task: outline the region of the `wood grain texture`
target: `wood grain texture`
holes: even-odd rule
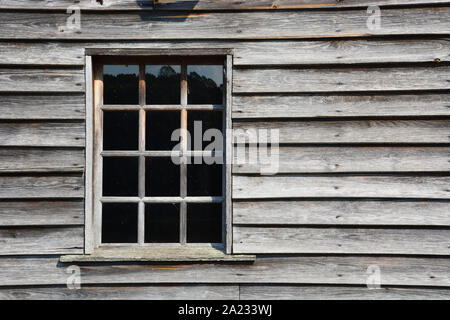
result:
[[[71,95],[47,94],[43,95],[27,94],[0,94],[0,104],[2,107],[0,116],[0,120],[25,119],[29,120],[34,119],[71,119],[84,120],[85,116],[84,95]]]
[[[339,68],[317,69],[300,69],[296,68],[282,69],[278,68],[258,69],[236,69],[234,73],[233,93],[264,93],[268,92],[281,93],[337,92],[397,91],[406,90],[439,90],[448,89],[450,80],[450,67],[432,67],[372,68]]]
[[[84,225],[84,210],[82,201],[2,201],[0,204],[0,226],[32,226],[55,225]]]
[[[0,249],[0,255],[23,255],[34,254],[38,255],[49,254],[56,254],[83,253],[83,227],[78,226],[76,227],[18,227],[0,228],[0,241],[3,245]]]
[[[0,92],[84,92],[84,73],[82,69],[31,69],[9,68],[0,68]]]
[[[84,178],[80,175],[46,175],[44,176],[0,176],[0,198],[4,199],[7,198],[80,198],[84,197]]]
[[[243,300],[290,300],[294,299],[299,300],[450,300],[450,290],[446,289],[439,289],[399,287],[385,287],[377,289],[369,289],[365,287],[324,286],[267,286],[263,285],[259,286],[254,285],[250,286],[246,285],[240,285],[240,298]]]
[[[30,122],[0,122],[0,146],[19,146],[42,147],[83,147],[85,142],[85,125],[81,122]]]
[[[95,284],[125,284],[140,283],[145,284],[194,283],[217,284],[227,283],[232,284],[246,283],[275,284],[351,284],[366,285],[368,267],[375,265],[381,269],[381,285],[404,285],[415,286],[448,287],[450,283],[448,272],[450,265],[450,259],[446,258],[350,256],[258,256],[255,263],[251,265],[231,264],[172,264],[165,265],[139,264],[80,265],[82,280],[82,285]],[[59,257],[31,257],[0,257],[0,277],[2,281],[1,286],[66,284],[68,274],[66,270],[70,264],[59,264]]]
[[[253,199],[274,198],[306,198],[336,197],[373,198],[409,198],[450,199],[450,176],[412,176],[390,175],[332,175],[325,176],[303,175],[283,175],[256,177],[235,175],[233,178],[233,199]]]
[[[354,146],[318,147],[290,147],[282,146],[277,149],[272,149],[270,156],[274,162],[273,166],[277,168],[276,173],[310,173],[379,172],[439,172],[450,171],[450,147],[407,147],[403,146],[387,147],[358,147]],[[239,150],[242,146],[237,146],[239,153],[235,152],[233,166],[233,174],[257,174],[264,173],[264,169],[270,166],[262,161],[244,161],[240,153],[244,154],[244,150]],[[246,159],[250,159],[248,147],[245,151]]]
[[[450,201],[415,201],[405,200],[401,201],[379,200],[367,200],[355,201],[343,200],[339,201],[335,200],[315,201],[307,200],[285,201],[234,201],[233,206],[233,220],[235,225],[243,224],[256,225],[334,225],[338,226],[377,225],[400,226],[450,226]]]
[[[445,93],[439,94],[428,94],[398,94],[362,95],[311,94],[237,95],[233,96],[233,119],[246,118],[250,119],[263,118],[321,118],[344,117],[378,117],[421,116],[450,116],[450,95]]]
[[[102,3],[89,0],[36,0],[32,1],[22,0],[3,0],[0,4],[0,9],[22,9],[45,10],[66,10],[69,6],[74,5],[79,6],[81,10],[154,10],[246,10],[309,9],[320,8],[367,7],[371,5],[385,6],[408,5],[419,5],[442,4],[448,3],[448,1],[442,0],[389,0],[379,1],[367,0],[363,1],[353,0],[341,1],[343,2],[324,0],[279,0],[275,1],[263,0],[240,1],[234,0],[161,0],[157,0],[155,8],[152,0],[104,0]]]
[[[337,143],[450,143],[450,121],[446,120],[356,120],[354,121],[270,121],[240,122],[234,121],[233,125],[234,131],[234,136],[237,143],[243,143],[240,141],[249,141],[252,133],[257,132],[262,129],[268,131],[269,136],[272,129],[278,130],[280,144],[291,143],[328,143],[332,144]],[[263,136],[258,136],[260,142]]]
[[[450,251],[450,230],[436,229],[401,229],[359,228],[334,228],[276,227],[253,227],[235,226],[233,230],[233,249],[235,253],[315,253],[325,254],[329,253],[364,254],[400,254],[423,255],[448,255]]]
[[[183,13],[175,12],[133,12],[116,14],[112,13],[84,13],[80,30],[64,30],[70,15],[64,12],[53,13],[43,12],[38,15],[28,12],[0,12],[0,39],[87,39],[91,40],[100,39],[120,40],[167,39],[258,39],[346,37],[357,37],[375,35],[448,35],[450,31],[450,6],[433,8],[391,9],[383,10],[382,28],[378,30],[369,30],[367,26],[368,13],[366,8],[358,10],[317,11],[312,13],[308,11],[242,12]]]
[[[28,42],[3,42],[0,48],[0,64],[9,65],[46,65],[57,66],[76,65],[80,66],[84,65],[84,48],[103,48],[106,53],[113,48],[154,49],[202,49],[233,48],[234,52],[233,59],[233,66],[270,65],[310,65],[347,64],[437,62],[446,62],[450,61],[449,51],[450,47],[449,39],[424,39],[393,40],[381,39],[359,40],[318,40],[312,41],[296,40],[240,41],[226,42],[213,40],[207,41],[192,40],[184,41],[152,41],[138,42],[134,41],[120,42],[115,41],[101,42],[80,42],[72,43],[50,41]]]
[[[235,285],[186,285],[152,286],[84,286],[82,283],[80,290],[63,287],[48,287],[8,288],[4,289],[0,288],[0,299],[3,300],[105,300],[204,300],[237,300],[239,297],[239,287]]]
[[[0,172],[84,172],[84,149],[40,148],[0,148]]]

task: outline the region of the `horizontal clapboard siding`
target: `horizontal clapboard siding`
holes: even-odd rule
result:
[[[362,1],[354,0],[339,2],[333,2],[326,0],[279,0],[274,3],[273,1],[263,0],[239,1],[196,0],[158,1],[155,8],[152,0],[106,0],[102,2],[97,2],[89,0],[37,0],[33,1],[21,0],[3,0],[0,4],[0,9],[19,9],[52,10],[66,10],[68,6],[75,5],[79,6],[83,10],[118,10],[122,11],[129,10],[239,10],[296,9],[300,9],[356,7],[366,7],[371,5],[386,6],[407,5],[436,4],[449,3],[445,0],[392,0],[376,1],[368,0]]]
[[[163,41],[141,42],[132,41],[122,42],[109,41],[105,42],[38,42],[3,42],[0,48],[0,64],[7,65],[63,65],[80,66],[84,65],[84,48],[107,48],[160,49],[178,49],[195,48],[199,49],[218,48],[233,48],[233,66],[252,65],[309,65],[385,63],[446,62],[450,61],[448,53],[450,49],[450,40],[445,38],[432,40],[425,38],[417,40],[386,40],[382,39],[370,40],[336,40],[306,41],[283,40],[257,41],[237,41],[232,43],[220,41]]]
[[[420,229],[405,229],[337,228],[275,227],[254,227],[234,226],[233,231],[233,253],[320,253],[325,254],[329,253],[364,254],[402,254],[425,255],[450,255],[450,230]]]
[[[341,121],[292,121],[267,121],[239,122],[235,121],[233,125],[234,129],[241,129],[233,131],[238,143],[249,140],[249,133],[257,132],[262,129],[267,130],[276,129],[279,133],[279,140],[280,144],[311,143],[385,143],[450,143],[450,120],[363,120]],[[270,131],[268,133],[270,137]]]
[[[0,199],[11,198],[84,198],[84,178],[80,175],[40,175],[38,176],[0,176]]]
[[[84,239],[84,227],[80,226],[75,226],[71,227],[16,227],[0,228],[0,242],[3,244],[0,248],[0,255],[23,255],[32,254],[36,255],[47,254],[79,254],[83,253]]]
[[[233,198],[238,199],[288,198],[339,197],[372,198],[418,198],[441,199],[450,199],[450,176],[411,176],[389,175],[321,175],[317,176],[311,175],[284,175],[257,177],[249,176],[242,176],[238,175],[233,177]]]
[[[366,225],[413,226],[450,226],[450,201],[417,201],[405,200],[401,201],[383,200],[362,200],[358,201],[342,200],[295,200],[280,200],[276,201],[236,201],[233,205],[233,222],[237,225],[257,225],[261,226],[268,225],[334,225],[339,226]]]
[[[446,289],[414,288],[394,287],[388,287],[368,289],[367,286],[354,287],[332,286],[270,286],[258,285],[250,286],[244,285],[240,287],[240,299],[245,300],[289,300],[293,298],[300,300],[393,300],[450,300],[450,290]]]
[[[269,155],[276,162],[273,166],[276,173],[310,173],[379,172],[437,172],[450,171],[450,147],[411,147],[407,146],[381,147],[336,146],[331,147],[327,146],[309,147],[302,146],[298,147],[291,147],[281,146],[278,150],[272,149]],[[243,160],[250,158],[249,149],[240,146],[235,148],[233,167],[233,172],[237,174],[258,174],[271,166],[261,161],[252,162]]]
[[[38,15],[31,12],[0,12],[0,39],[109,39],[113,40],[152,39],[266,39],[289,38],[358,37],[372,35],[421,35],[425,34],[446,35],[450,34],[450,7],[434,8],[388,9],[383,10],[383,28],[370,31],[367,26],[368,13],[366,8],[359,10],[316,11],[313,15],[308,11],[244,12],[216,12],[196,14],[189,13],[141,12],[119,13],[121,14],[83,13],[82,32],[61,32],[60,29],[65,27],[68,15],[64,12],[52,13],[43,12]]]
[[[140,299],[153,300],[239,300],[239,287],[235,285],[187,285],[165,286],[120,286],[116,287],[112,286],[95,286],[91,287],[83,285],[80,289],[75,290],[64,287],[46,287],[42,288],[38,287],[20,288],[0,288],[0,300],[21,300],[25,299],[38,300],[116,300]]]
[[[237,93],[296,92],[350,92],[383,91],[418,90],[443,90],[449,88],[450,76],[450,66],[432,68],[428,67],[378,68],[338,68],[316,69],[282,69],[278,68],[260,69],[236,69],[233,74],[233,92]]]
[[[33,69],[35,68],[26,69],[10,68],[0,68],[0,92],[84,92],[84,71],[81,69]]]
[[[144,264],[138,265],[106,265],[102,264],[94,266],[80,265],[82,277],[82,287],[91,284],[123,284],[140,283],[144,284],[167,283],[203,283],[207,284],[238,283],[256,284],[261,283],[268,284],[272,283],[285,284],[345,284],[366,285],[367,277],[367,270],[369,266],[377,265],[381,271],[381,285],[397,285],[443,287],[450,287],[450,279],[447,272],[450,267],[450,258],[424,258],[377,256],[258,256],[254,264],[250,265],[230,264],[197,264],[159,265]],[[0,257],[0,274],[3,286],[66,284],[67,280],[66,268],[70,265],[58,263],[59,257]]]
[[[85,126],[84,122],[64,122],[60,121],[46,122],[0,122],[0,135],[2,138],[0,142],[0,146],[9,146],[52,147],[84,147],[85,141]]]
[[[445,93],[438,94],[428,93],[424,94],[396,94],[360,95],[312,94],[235,95],[233,99],[233,119],[246,118],[250,119],[263,118],[316,118],[339,117],[383,117],[406,116],[450,116],[450,95]]]
[[[85,164],[84,149],[39,148],[0,148],[0,173],[19,172],[83,172]]]
[[[54,225],[84,225],[84,205],[83,201],[13,201],[7,200],[0,202],[0,226],[31,226]]]
[[[85,98],[83,94],[76,94],[72,95],[66,94],[38,94],[27,94],[21,93],[19,94],[0,94],[0,104],[2,107],[0,116],[0,120],[5,120],[24,119],[28,120],[41,119],[70,119],[85,120]],[[48,84],[48,91],[52,90],[51,84]]]

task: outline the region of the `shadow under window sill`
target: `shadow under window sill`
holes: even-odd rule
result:
[[[217,262],[252,263],[256,260],[256,255],[246,255],[226,254],[220,250],[213,248],[100,248],[94,250],[92,254],[76,255],[64,255],[60,257],[60,263],[84,263],[107,262],[155,262],[159,263],[172,262],[209,262],[213,263]]]

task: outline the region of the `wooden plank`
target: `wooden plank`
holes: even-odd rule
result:
[[[22,300],[26,299],[39,300],[145,300],[237,300],[239,297],[239,287],[235,285],[180,285],[158,286],[84,286],[82,283],[80,289],[69,289],[66,287],[44,287],[12,288],[0,288],[0,299],[5,300]]]
[[[82,225],[84,221],[83,201],[2,201],[0,204],[0,226],[22,226],[57,225]]]
[[[22,94],[0,94],[0,104],[2,107],[2,112],[0,115],[0,120],[21,119],[75,119],[84,120],[85,116],[85,112],[84,99],[83,95],[64,95],[54,94],[50,95]]]
[[[384,6],[445,4],[449,2],[445,0],[388,0],[380,1],[366,0],[362,1],[354,0],[350,0],[335,2],[327,0],[279,0],[275,1],[263,0],[240,1],[216,0],[156,0],[156,9],[153,5],[153,0],[106,0],[102,1],[82,0],[36,0],[32,1],[22,0],[3,0],[0,3],[0,9],[9,9],[56,10],[66,10],[69,6],[76,5],[82,10],[154,10],[255,10],[298,9],[333,8],[343,8],[366,7],[373,5]]]
[[[267,176],[259,177],[234,175],[233,180],[233,199],[242,199],[287,198],[353,197],[354,198],[397,198],[450,199],[450,190],[449,186],[450,180],[450,176],[420,176],[380,175],[287,175]]]
[[[7,68],[0,68],[0,92],[84,92],[84,71],[81,69],[32,69]]]
[[[0,146],[19,146],[42,147],[83,147],[85,142],[85,125],[81,122],[55,122],[3,122],[0,126]]]
[[[234,253],[285,253],[344,254],[400,254],[423,255],[448,255],[450,251],[450,230],[438,229],[392,229],[370,228],[316,228],[294,227],[254,227],[234,226],[233,231],[233,247]]]
[[[278,130],[279,134],[279,140],[280,144],[291,143],[384,143],[450,143],[450,121],[446,120],[360,120],[358,121],[285,121],[251,122],[240,122],[234,121],[233,125],[235,138],[238,144],[242,141],[249,141],[250,134],[262,130],[268,130],[268,136],[272,129]]]
[[[0,148],[0,172],[84,172],[84,150],[80,149],[26,148]]]
[[[450,61],[448,53],[450,49],[450,43],[448,39],[430,39],[391,40],[381,39],[359,40],[333,40],[297,41],[293,40],[243,41],[226,42],[220,41],[201,41],[197,40],[181,41],[163,41],[141,42],[132,41],[122,42],[113,41],[105,42],[79,42],[75,43],[55,42],[3,42],[0,48],[0,64],[7,65],[50,65],[55,66],[61,65],[84,66],[84,49],[102,48],[104,53],[111,53],[113,49],[161,49],[161,48],[178,50],[183,49],[200,49],[207,50],[223,48],[224,49],[233,48],[234,52],[233,59],[234,66],[248,65],[308,65],[390,63],[441,62],[446,62]]]
[[[86,113],[86,137],[85,160],[85,235],[84,244],[85,254],[91,254],[94,246],[93,235],[94,232],[93,227],[93,191],[94,187],[93,182],[94,172],[93,174],[94,164],[94,104],[93,71],[92,56],[86,56],[85,66],[86,64],[86,93],[85,97]]]
[[[0,248],[0,255],[17,255],[34,254],[38,255],[49,254],[58,254],[83,253],[83,226],[77,226],[75,227],[18,227],[0,228],[0,241],[3,245]]]
[[[324,94],[299,94],[269,95],[233,95],[233,119],[246,118],[250,119],[257,118],[314,118],[349,117],[368,117],[425,116],[450,116],[450,95],[445,93],[439,94],[428,93],[426,94],[392,94],[370,95],[346,95]]]
[[[258,256],[254,264],[249,265],[237,264],[169,264],[165,265],[139,264],[112,264],[80,265],[82,281],[82,286],[90,284],[125,284],[140,283],[145,284],[194,283],[217,284],[225,283],[268,284],[346,284],[365,285],[368,277],[367,270],[369,266],[379,266],[381,274],[381,285],[396,285],[446,287],[450,286],[450,279],[448,271],[450,267],[450,258],[350,256]],[[59,264],[59,257],[1,257],[0,262],[0,277],[2,286],[66,284],[69,275],[66,269],[70,264]]]
[[[416,90],[441,90],[448,89],[450,78],[450,66],[429,68],[425,67],[357,68],[300,69],[296,68],[240,69],[235,69],[233,87],[234,93],[298,93],[321,92],[354,92]]]
[[[319,173],[368,172],[435,172],[450,171],[450,147],[407,147],[403,146],[387,147],[357,147],[353,146],[319,147],[289,147],[283,146],[276,149],[271,150],[270,156],[277,173]],[[233,174],[261,174],[269,165],[261,161],[252,162],[240,160],[241,156],[236,154],[233,163]],[[246,159],[250,159],[248,147],[245,154]]]
[[[439,289],[399,287],[385,287],[377,289],[369,289],[365,287],[333,286],[272,286],[240,285],[240,299],[245,300],[290,300],[294,299],[299,300],[450,300],[450,290],[446,289]]]
[[[46,175],[42,176],[0,176],[0,198],[4,199],[5,198],[84,198],[84,178],[80,175],[66,175],[62,176],[50,175]]]
[[[354,37],[377,35],[448,35],[450,31],[450,7],[431,7],[433,8],[383,9],[382,29],[370,31],[367,27],[368,14],[366,8],[359,10],[319,10],[313,13],[309,11],[239,12],[184,13],[176,12],[149,12],[141,11],[116,14],[110,13],[84,12],[80,30],[61,32],[61,28],[65,27],[70,16],[64,12],[43,12],[38,15],[32,12],[13,12],[7,11],[0,13],[0,39],[10,40],[15,39],[108,39],[112,40],[163,39],[264,39]],[[100,23],[103,28],[97,28]]]
[[[319,201],[303,200],[293,201],[288,200],[284,201],[235,201],[233,204],[234,224],[269,225],[364,225],[414,226],[450,226],[450,201],[407,201],[373,200],[351,201],[345,200],[339,201],[333,200]]]

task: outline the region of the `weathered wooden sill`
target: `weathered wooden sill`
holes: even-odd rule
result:
[[[234,255],[226,254],[219,250],[212,248],[117,248],[111,249],[97,248],[92,254],[84,255],[64,255],[60,257],[60,262],[65,263],[72,263],[111,262],[232,262],[253,263],[256,259],[256,255]]]

